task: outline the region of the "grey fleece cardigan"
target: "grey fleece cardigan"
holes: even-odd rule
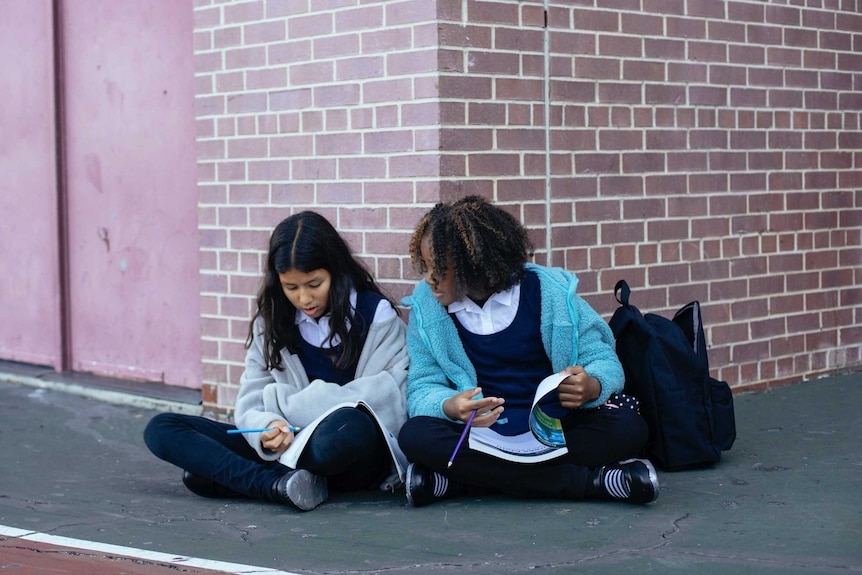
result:
[[[283,370],[266,370],[262,348],[262,319],[255,323],[253,341],[246,354],[245,365],[235,406],[235,422],[238,428],[261,428],[276,420],[286,420],[289,424],[304,427],[332,406],[344,402],[353,402],[361,400],[370,405],[386,426],[396,437],[406,418],[406,405],[405,392],[408,362],[405,340],[406,326],[401,318],[394,315],[383,321],[373,321],[357,364],[355,379],[343,385],[317,379],[310,382],[298,357],[282,349]],[[262,448],[259,433],[244,434],[250,444],[264,460],[276,460],[281,455]]]

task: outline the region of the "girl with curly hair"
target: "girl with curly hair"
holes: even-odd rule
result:
[[[406,482],[408,502],[417,507],[467,492],[495,492],[517,497],[618,500],[646,504],[658,497],[658,477],[649,461],[634,459],[648,439],[647,425],[622,393],[624,378],[609,325],[576,293],[577,278],[573,273],[528,263],[533,251],[525,227],[506,211],[475,195],[450,203],[439,203],[421,219],[411,239],[410,254],[414,269],[425,277],[405,301],[411,308],[407,339],[410,362],[407,389],[408,420],[399,434],[399,444],[410,461]],[[473,428],[488,427],[507,437],[527,432],[529,413],[538,384],[554,371],[565,376],[547,410],[560,419],[568,453],[536,463],[515,462],[461,446],[456,458],[451,458],[468,418]]]

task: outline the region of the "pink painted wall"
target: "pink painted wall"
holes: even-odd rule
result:
[[[144,3],[86,0],[62,1],[57,15],[51,0],[12,0],[4,3],[0,29],[0,61],[5,76],[0,88],[0,175],[0,311],[0,358],[110,376],[200,388],[200,308],[199,253],[194,121],[194,84],[191,0],[159,0]],[[63,196],[57,169],[58,149],[66,151],[66,188]],[[67,197],[66,238],[61,238],[59,198]],[[60,38],[58,69],[63,71],[61,85],[55,88],[55,37]],[[68,278],[62,277],[61,260],[67,251]],[[69,290],[69,301],[65,309],[60,302],[63,287]],[[65,123],[57,129],[54,117],[63,109]],[[69,350],[70,365],[63,365],[63,347]],[[64,316],[70,325],[68,334],[61,333]]]
[[[59,289],[54,121],[54,103],[52,21],[50,0],[8,0],[3,3],[0,21],[0,67],[3,71],[0,84],[0,230],[0,355],[6,359],[57,367],[60,362]]]
[[[68,184],[69,202],[71,315],[73,370],[194,387],[200,386],[200,294],[193,100],[192,2],[186,1],[117,2],[112,0],[67,0],[63,5],[66,81]]]

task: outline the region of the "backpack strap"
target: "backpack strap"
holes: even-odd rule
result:
[[[615,299],[622,305],[628,307],[631,291],[627,283],[623,278],[616,283],[614,290]]]
[[[614,294],[616,299],[621,305],[614,313],[609,321],[609,325],[615,338],[618,338],[627,325],[633,321],[644,321],[638,309],[628,303],[631,292],[630,288],[625,280],[619,280],[615,287]]]

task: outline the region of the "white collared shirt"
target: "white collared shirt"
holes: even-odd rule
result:
[[[500,332],[509,326],[514,320],[517,313],[520,299],[520,284],[517,284],[510,289],[496,293],[489,298],[482,307],[478,305],[467,296],[449,305],[446,310],[455,315],[463,327],[472,333],[480,335],[488,335]]]
[[[331,333],[330,324],[331,314],[327,313],[315,320],[298,309],[296,309],[295,323],[299,328],[300,334],[306,342],[316,347],[327,348],[338,346],[341,342],[340,336],[335,335],[330,343],[328,339]],[[375,311],[374,317],[369,322],[384,321],[396,313],[387,300],[383,299],[379,303]],[[351,290],[349,300],[352,308],[356,310],[357,298],[356,290]],[[346,323],[349,331],[351,325],[348,318]]]

